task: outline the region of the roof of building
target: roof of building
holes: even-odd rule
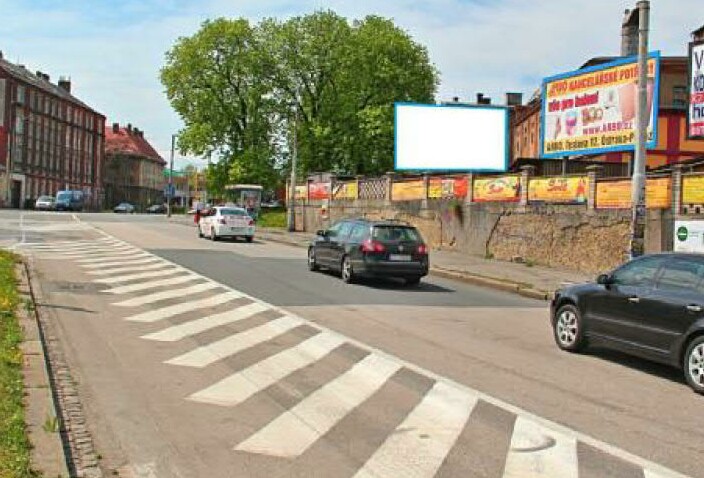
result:
[[[595,66],[599,65],[624,58],[620,56],[606,56],[602,57],[595,57],[588,60],[583,64],[578,69],[583,69],[591,66]],[[677,63],[686,64],[689,59],[685,56],[660,56],[661,63],[666,63],[670,64]]]
[[[124,155],[135,156],[155,161],[163,165],[167,164],[144,137],[143,132],[128,125],[128,127],[119,127],[115,128],[115,125],[106,125],[105,130],[105,149],[106,155]]]
[[[703,25],[692,32],[692,35],[696,37],[697,36],[704,34],[704,25]]]
[[[14,64],[4,59],[0,56],[0,69],[4,71],[10,76],[16,79],[24,82],[45,92],[53,95],[77,105],[104,117],[103,115],[71,94],[70,92],[56,84],[51,83],[46,77],[41,77],[33,73],[23,66]]]

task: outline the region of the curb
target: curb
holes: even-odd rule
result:
[[[66,461],[70,476],[90,478],[102,478],[104,474],[99,465],[99,456],[95,449],[92,436],[87,427],[86,418],[75,381],[72,376],[59,341],[54,332],[54,325],[43,309],[44,300],[41,289],[32,284],[40,284],[31,258],[25,257],[23,261],[28,280],[29,293],[34,304],[35,318],[37,324],[53,399],[53,405],[58,412],[56,417]]]
[[[448,269],[431,266],[429,273],[434,276],[458,280],[463,282],[513,293],[529,298],[538,300],[547,301],[551,295],[548,291],[525,287],[519,284],[513,282],[481,276],[465,272],[461,272]],[[264,232],[264,233],[259,232],[258,237],[264,240],[285,244],[297,247],[305,248],[308,245],[297,241],[289,240],[283,233],[280,238],[277,233]]]

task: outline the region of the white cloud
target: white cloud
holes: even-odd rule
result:
[[[46,71],[55,79],[60,75],[71,75],[76,95],[106,115],[109,121],[129,122],[143,130],[158,151],[168,160],[171,134],[178,130],[181,122],[166,100],[158,76],[165,52],[179,36],[192,35],[205,18],[245,16],[256,22],[265,17],[286,17],[327,7],[349,18],[360,18],[370,13],[390,17],[417,40],[428,47],[431,59],[441,72],[439,100],[459,96],[465,101],[481,90],[501,103],[505,91],[520,91],[529,94],[539,86],[542,77],[574,69],[592,56],[618,55],[620,43],[620,24],[624,9],[633,7],[636,1],[593,0],[586,2],[575,0],[437,0],[425,2],[407,0],[385,1],[303,0],[214,0],[199,2],[152,0],[124,2],[118,11],[113,1],[96,7],[87,2],[54,2],[46,0],[28,5],[24,0],[0,0],[3,21],[0,25],[0,48],[11,61],[19,59],[31,69]],[[661,49],[665,55],[685,55],[689,32],[704,23],[704,17],[695,16],[701,9],[701,0],[652,0],[651,5],[651,49]],[[196,160],[191,158],[176,160],[178,164]]]

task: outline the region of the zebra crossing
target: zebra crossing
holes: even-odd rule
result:
[[[225,407],[236,414],[239,406],[257,399],[276,386],[349,349],[354,349],[353,359],[316,388],[300,393],[281,412],[238,443],[230,443],[231,452],[261,455],[290,460],[301,459],[323,439],[336,436],[334,431],[357,410],[368,405],[391,383],[398,383],[402,374],[410,372],[424,378],[430,385],[414,392],[414,402],[403,410],[398,421],[388,426],[382,441],[360,462],[355,478],[473,476],[471,471],[456,466],[449,457],[472,453],[464,436],[487,416],[486,409],[499,410],[509,423],[497,452],[500,456],[497,475],[509,478],[538,477],[638,476],[645,478],[677,477],[675,472],[524,411],[325,328],[105,234],[98,238],[75,241],[25,244],[21,247],[39,257],[74,261],[90,281],[103,287],[101,293],[126,324],[152,324],[160,329],[135,335],[135,340],[193,345],[164,361],[164,366],[199,370],[266,345],[296,331],[305,330],[308,335],[182,398],[195,406]],[[609,462],[609,474],[594,474],[593,461]],[[191,338],[222,331],[219,338],[187,342]]]

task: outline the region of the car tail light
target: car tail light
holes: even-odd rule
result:
[[[361,245],[360,249],[364,252],[375,252],[379,253],[385,251],[384,245],[379,242],[370,239],[366,239]]]
[[[422,244],[418,246],[417,253],[423,255],[428,254],[428,247],[424,244]]]
[[[223,225],[225,225],[226,224],[226,220],[224,218],[220,218],[218,222]]]
[[[254,226],[255,223],[253,219],[249,219],[248,222],[248,226]]]

